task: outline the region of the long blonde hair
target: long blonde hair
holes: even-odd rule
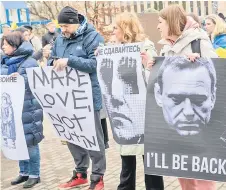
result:
[[[211,36],[211,40],[215,40],[214,39],[217,35],[226,33],[226,24],[218,15],[212,14],[208,16],[205,19],[211,20],[215,25],[214,31],[212,32]]]
[[[123,34],[123,37],[122,42],[127,43],[139,42],[144,41],[147,37],[144,32],[144,30],[136,14],[128,12],[124,12],[116,16],[116,24],[121,30]]]

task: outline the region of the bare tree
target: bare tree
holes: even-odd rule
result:
[[[28,4],[29,9],[33,19],[56,20],[59,13],[62,8],[66,6],[70,6],[75,8],[80,13],[85,15],[90,23],[92,23],[97,30],[99,32],[106,38],[104,39],[108,39],[111,32],[112,31],[106,31],[106,28],[111,24],[112,20],[113,17],[118,13],[118,9],[112,2],[96,1],[77,1],[79,2],[73,1],[41,1],[43,2],[35,1],[29,1]]]
[[[106,2],[102,1],[101,2],[95,1],[86,1],[85,6],[86,15],[89,21],[94,25],[98,32],[99,32],[104,36],[105,40],[108,40],[112,32],[111,30],[106,30],[107,27],[112,24],[112,18],[116,16],[116,15],[119,11],[118,7],[116,7],[114,3],[110,2]]]
[[[37,1],[29,1],[28,4],[29,10],[34,19],[38,19],[53,20],[57,19],[57,16],[62,8],[66,6],[71,6],[75,8],[80,11],[82,10],[80,9],[84,9],[84,2],[65,1],[41,1],[43,2]]]

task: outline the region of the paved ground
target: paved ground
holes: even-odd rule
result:
[[[60,141],[56,136],[48,124],[45,124],[45,135],[46,137],[40,145],[41,153],[41,183],[35,186],[32,190],[57,190],[57,185],[68,180],[71,177],[73,168],[74,168],[74,163],[68,149],[66,145],[62,145]],[[110,148],[106,151],[107,161],[107,170],[106,174],[104,178],[105,186],[105,190],[116,190],[119,182],[119,177],[121,165],[121,160],[119,154],[116,149],[116,145],[110,134]],[[5,159],[3,155],[1,155],[1,189],[6,190],[23,190],[22,185],[14,186],[10,186],[10,181],[15,178],[18,174],[18,162]],[[143,163],[141,157],[137,159],[137,190],[144,190]],[[166,190],[181,190],[178,182],[176,178],[172,177],[164,177],[165,187]],[[226,183],[217,183],[217,190],[226,190]],[[88,189],[88,187],[81,189],[82,190]]]

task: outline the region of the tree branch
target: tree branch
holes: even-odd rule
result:
[[[46,1],[41,2],[46,6],[49,11],[49,12],[51,15],[52,19],[55,19],[55,16],[53,12],[52,11],[51,5],[50,7]]]

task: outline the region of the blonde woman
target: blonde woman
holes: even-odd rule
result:
[[[189,60],[193,61],[197,58],[201,56],[202,57],[206,57],[213,58],[217,56],[213,48],[208,36],[204,30],[200,29],[199,24],[189,17],[186,16],[187,14],[181,6],[177,5],[172,5],[160,11],[159,16],[159,23],[157,27],[160,31],[162,40],[159,43],[163,45],[163,48],[160,54],[166,56],[187,56]],[[179,181],[183,190],[216,190],[215,182],[201,180],[181,178],[180,177]],[[198,39],[200,40],[200,50],[201,55],[198,53],[192,53],[192,49],[191,42]]]
[[[219,57],[224,58],[226,58],[226,23],[217,15],[213,14],[208,16],[207,16],[205,20],[205,28],[210,37],[211,40],[213,44],[215,50]]]
[[[125,12],[117,15],[116,20],[114,26],[113,34],[117,42],[122,44],[140,42],[144,42],[144,44],[141,52],[142,62],[148,76],[148,70],[151,69],[153,63],[152,56],[157,56],[154,45],[146,36],[144,32],[143,28],[138,18],[135,14]],[[136,190],[136,155],[140,155],[140,156],[144,155],[144,149],[143,145],[120,145],[120,151],[122,163],[122,166],[120,178],[120,183],[117,190]],[[145,181],[146,189],[151,190],[149,189],[156,190],[164,190],[163,179],[161,176],[145,175]],[[145,78],[141,80],[145,80]]]

